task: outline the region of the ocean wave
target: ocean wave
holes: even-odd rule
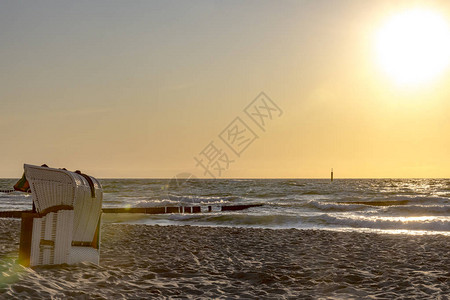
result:
[[[366,210],[367,208],[366,206],[358,204],[345,204],[333,202],[326,202],[311,200],[306,203],[307,206],[319,209],[325,211],[353,211]]]
[[[181,195],[169,194],[169,195],[165,197],[164,196],[162,200],[167,200],[167,199],[181,204],[200,205],[215,204],[219,204],[230,203],[240,199],[239,197],[233,196],[219,197],[221,196],[201,196],[197,195],[193,196],[185,195]]]
[[[398,201],[408,201],[408,204],[450,204],[450,199],[446,197],[425,196],[396,196],[394,197],[390,197],[386,199],[376,199],[383,201],[383,200]],[[372,200],[368,200],[369,203]]]
[[[316,209],[322,211],[353,211],[368,210],[372,208],[364,205],[358,204],[354,204],[333,202],[313,200],[308,200],[306,201],[273,201],[266,203],[269,205],[275,207],[303,208],[311,208]]]
[[[341,199],[337,202],[341,204],[359,204],[373,206],[381,206],[416,205],[435,205],[437,204],[450,205],[450,201],[447,197],[421,196],[392,196],[388,197],[379,197],[364,199],[354,199],[342,201]]]
[[[182,205],[210,205],[219,204],[234,203],[237,201],[244,200],[239,197],[233,196],[228,196],[224,197],[214,196],[186,195],[166,194],[161,195],[156,197],[151,195],[145,196],[129,196],[105,195],[103,206],[107,206],[118,203],[122,203],[125,205],[130,205],[133,207],[152,207],[159,206]]]
[[[324,193],[323,191],[313,190],[307,190],[309,191],[305,191],[300,194],[307,195],[323,195]]]
[[[406,217],[400,218],[378,217],[370,218],[361,218],[341,217],[324,214],[309,219],[308,222],[320,223],[324,225],[342,226],[346,227],[357,228],[383,229],[406,230],[418,230],[441,231],[450,231],[450,218],[441,219],[436,217],[424,218],[410,218]]]
[[[173,214],[168,219],[172,221],[178,221],[194,223],[207,224],[229,225],[236,226],[284,226],[291,225],[293,226],[298,223],[298,216],[290,215],[266,215],[235,213],[213,213],[211,214],[196,215],[184,214]]]
[[[154,199],[150,200],[141,200],[134,202],[133,201],[133,206],[138,207],[153,207],[172,206],[176,206],[180,204],[180,203],[181,202],[168,199],[158,200],[160,199]]]
[[[450,215],[450,205],[403,205],[401,206],[393,206],[385,207],[382,212],[388,214],[402,215],[413,216],[425,216],[429,215],[446,216]]]
[[[242,226],[289,228],[310,228],[314,227],[325,228],[341,227],[352,228],[357,228],[404,230],[450,231],[450,218],[446,217],[442,218],[436,217],[364,217],[352,215],[342,216],[327,214],[296,215],[276,214],[269,215],[265,214],[223,213],[194,215],[188,214],[174,214],[167,217],[170,221],[190,224],[209,225]]]

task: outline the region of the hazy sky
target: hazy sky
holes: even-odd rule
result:
[[[437,11],[445,20],[450,21],[450,1],[432,2],[404,1],[107,1],[6,1],[0,0],[0,177],[20,177],[23,163],[38,164],[82,170],[96,177],[171,177],[182,172],[191,172],[200,178],[204,173],[195,160],[211,141],[234,161],[220,177],[271,177],[312,178],[328,177],[333,166],[336,177],[450,177],[450,71],[448,67],[432,81],[412,86],[400,86],[381,69],[376,57],[375,35],[389,18],[416,5]],[[259,136],[238,158],[218,136],[238,116]],[[264,132],[245,115],[244,109],[260,92],[264,92],[282,109],[283,114],[267,122]]]

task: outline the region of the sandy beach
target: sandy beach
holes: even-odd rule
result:
[[[354,233],[313,230],[281,230],[214,227],[126,225],[122,224],[104,224],[102,230],[101,266],[82,264],[73,266],[43,267],[31,269],[17,265],[20,220],[0,219],[0,298],[9,299],[48,298],[101,299],[179,298],[265,298],[269,299],[292,298],[312,299],[323,298],[368,298],[391,299],[401,298],[432,299],[447,299],[450,292],[450,238],[438,235],[421,236]]]

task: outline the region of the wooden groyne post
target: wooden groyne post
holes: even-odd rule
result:
[[[152,214],[159,214],[182,213],[201,213],[202,211],[201,206],[177,206],[175,207],[143,207],[121,208],[103,208],[102,211],[104,213],[129,213]],[[244,210],[253,207],[258,207],[264,204],[246,204],[244,205],[231,205],[221,206],[220,211],[233,211]],[[0,211],[0,218],[21,218],[23,213],[32,213],[32,211]],[[212,212],[212,207],[208,205],[208,212]]]

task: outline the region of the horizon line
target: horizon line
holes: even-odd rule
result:
[[[265,179],[270,180],[279,180],[283,179],[288,180],[306,180],[310,179],[319,180],[330,180],[330,177],[230,177],[208,178],[196,177],[194,178],[188,178],[190,179],[213,180],[261,180]],[[333,178],[333,180],[363,179],[450,179],[450,177],[344,177],[340,178]],[[123,179],[140,180],[146,179],[163,180],[170,180],[176,177],[95,177],[96,179],[107,180]],[[21,179],[18,177],[0,177],[0,179]]]

